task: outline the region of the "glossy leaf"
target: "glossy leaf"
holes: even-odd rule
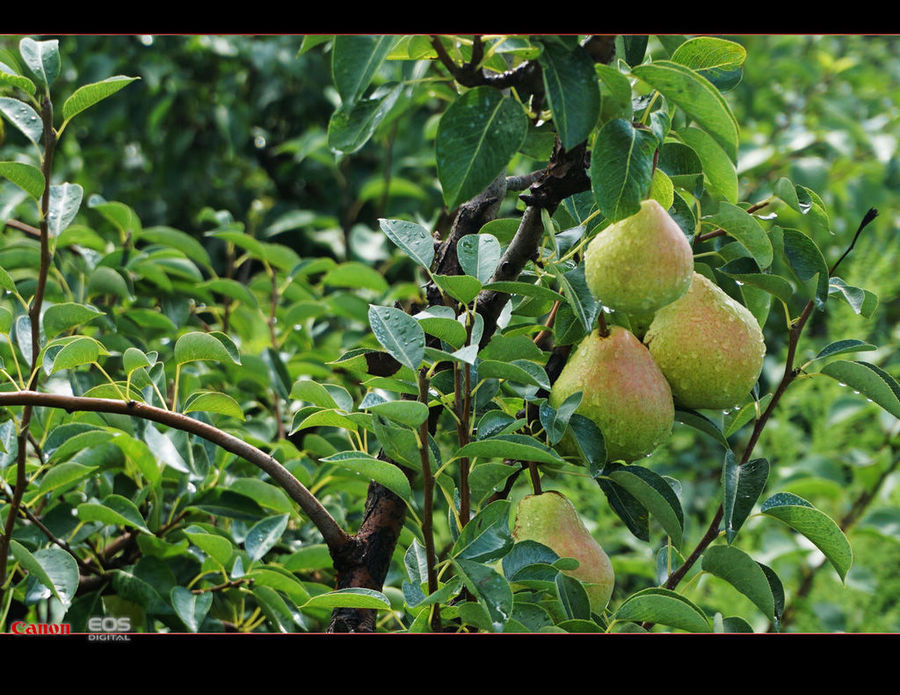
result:
[[[42,86],[49,87],[59,75],[60,69],[60,59],[58,47],[58,39],[37,41],[27,37],[21,40],[19,44],[19,51],[28,68]]]
[[[733,454],[729,449],[726,453],[723,471],[724,521],[727,539],[730,544],[749,515],[765,487],[769,472],[769,465],[766,459],[760,458],[751,460],[739,466]]]
[[[877,366],[866,362],[856,361],[836,360],[822,367],[821,373],[831,377],[841,383],[845,384],[880,406],[895,417],[900,417],[900,386],[892,376]]]
[[[357,476],[377,482],[390,490],[406,501],[411,501],[412,493],[408,479],[401,469],[392,463],[374,457],[364,452],[347,451],[335,454],[319,460],[324,464],[334,464]]]
[[[615,119],[608,122],[598,131],[591,154],[590,173],[593,195],[602,214],[612,223],[638,213],[641,202],[649,195],[653,170],[653,155],[658,143],[653,134],[646,130],[637,129],[630,123],[622,119]]]
[[[240,359],[236,358],[234,350],[225,345],[216,335],[197,331],[193,331],[180,336],[174,346],[174,358],[179,365],[194,361],[211,361],[240,364]]]
[[[126,526],[137,529],[146,533],[150,533],[138,508],[131,500],[120,495],[112,494],[107,496],[99,503],[92,503],[88,502],[78,505],[77,509],[79,518],[83,521],[99,521],[106,525],[121,526]]]
[[[379,226],[389,239],[419,265],[427,269],[431,267],[434,257],[434,241],[425,228],[418,224],[404,220],[390,219],[379,219]]]
[[[260,559],[279,542],[287,526],[290,517],[286,514],[265,518],[254,524],[247,533],[244,544],[251,561],[255,562]]]
[[[726,101],[714,86],[708,80],[689,68],[671,61],[660,60],[632,68],[632,74],[659,91],[671,102],[679,107],[716,140],[732,161],[736,163],[739,138],[738,125]]]
[[[198,632],[212,604],[213,598],[213,592],[206,592],[195,594],[182,586],[172,588],[169,595],[173,607],[177,615],[187,627],[189,631],[194,633]]]
[[[672,591],[660,588],[649,588],[631,595],[617,610],[613,617],[617,621],[650,622],[665,625],[690,632],[712,632],[712,625],[702,610],[686,598]]]
[[[223,415],[241,420],[245,419],[241,407],[234,398],[225,393],[210,391],[192,393],[186,400],[182,409],[182,413],[199,412],[209,412]]]
[[[702,569],[726,581],[752,601],[767,617],[774,619],[774,600],[768,580],[763,570],[750,556],[733,546],[716,545],[709,548],[703,553]]]
[[[831,563],[843,581],[851,566],[853,557],[850,545],[845,535],[832,519],[814,507],[807,501],[790,493],[782,492],[774,495],[765,501],[761,508],[761,512],[780,520],[803,535],[821,550]]]
[[[418,368],[424,358],[425,338],[424,330],[416,320],[401,310],[391,307],[370,305],[368,315],[373,334],[384,349],[400,363],[414,370]]]
[[[525,138],[528,127],[528,119],[519,103],[491,87],[476,87],[463,94],[442,114],[435,141],[438,178],[441,184],[444,200],[448,208],[454,208],[483,191],[505,168]]]
[[[514,459],[524,461],[532,461],[540,463],[554,463],[561,464],[565,462],[558,454],[542,445],[535,439],[521,435],[502,435],[494,437],[471,442],[458,449],[454,455],[453,459],[477,457],[481,458]]]
[[[41,171],[32,165],[20,162],[0,162],[0,175],[15,184],[27,193],[36,201],[40,199],[43,193],[45,185],[45,180]]]
[[[497,239],[492,234],[475,234],[462,237],[457,244],[457,254],[460,265],[465,273],[476,278],[483,284],[490,280],[499,262],[501,254],[501,248]]]
[[[336,35],[333,41],[331,66],[334,83],[343,104],[354,104],[365,92],[380,66],[397,41],[397,37],[386,35],[375,36],[353,35]]]
[[[543,81],[554,123],[563,147],[568,150],[587,139],[599,117],[601,100],[593,61],[581,46],[568,49],[549,40],[544,45],[538,61],[541,65]]]
[[[47,587],[67,610],[75,597],[79,578],[78,567],[75,560],[68,552],[56,547],[45,548],[38,550],[32,554],[22,545],[14,539],[10,539],[9,548],[12,555],[21,566],[31,574],[42,584]]]
[[[141,78],[116,75],[101,81],[81,86],[64,102],[62,109],[62,116],[66,121],[120,90],[132,82]]]
[[[36,146],[40,146],[43,130],[43,123],[39,114],[27,103],[11,97],[0,97],[0,112],[8,121],[14,125]]]
[[[622,465],[613,463],[608,465],[603,474],[636,498],[659,522],[676,547],[681,545],[684,521],[680,502],[671,487],[662,477],[648,469],[635,465]]]

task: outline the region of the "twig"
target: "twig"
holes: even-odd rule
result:
[[[211,442],[259,467],[275,480],[300,507],[322,534],[324,540],[332,551],[339,549],[348,542],[348,536],[340,527],[323,505],[292,474],[270,455],[236,437],[213,426],[179,413],[138,402],[99,398],[80,397],[30,391],[0,393],[0,407],[19,406],[62,408],[68,412],[81,411],[113,413],[133,416],[152,421],[196,435]]]

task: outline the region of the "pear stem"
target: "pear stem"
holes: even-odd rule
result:
[[[529,462],[528,466],[532,484],[533,489],[535,494],[542,494],[542,486],[536,462]]]
[[[606,322],[605,316],[605,312],[601,309],[598,316],[598,327],[599,335],[604,338],[609,336],[609,329]]]

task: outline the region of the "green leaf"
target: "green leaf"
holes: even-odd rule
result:
[[[323,408],[338,409],[339,407],[330,392],[321,384],[315,381],[308,379],[302,379],[293,384],[290,394],[290,398],[296,400],[304,401]]]
[[[425,342],[425,335],[422,326],[413,318],[401,310],[391,307],[370,305],[368,315],[370,324],[375,337],[385,350],[400,363],[414,370],[418,368],[424,358]]]
[[[36,41],[27,37],[21,40],[19,44],[19,51],[26,65],[42,86],[49,87],[59,75],[60,69],[60,58],[58,48],[58,40],[52,40]]]
[[[676,133],[694,152],[700,160],[702,171],[708,187],[714,192],[723,197],[731,204],[736,204],[738,199],[738,178],[734,163],[714,138],[704,131],[694,127],[688,127],[680,130]]]
[[[877,366],[863,361],[855,361],[837,360],[826,365],[821,369],[821,373],[831,377],[840,383],[850,387],[883,408],[895,417],[900,417],[900,386],[892,376]]]
[[[109,354],[98,341],[91,338],[79,337],[65,344],[49,361],[50,369],[48,374],[52,374],[58,371],[96,362],[102,354]],[[48,369],[49,348],[44,357],[44,370]]]
[[[83,503],[77,506],[78,519],[86,522],[98,521],[106,525],[117,526],[126,526],[137,529],[146,533],[150,533],[138,508],[132,501],[120,495],[112,494],[107,496],[99,503]]]
[[[244,414],[238,402],[232,397],[224,393],[209,391],[202,391],[191,394],[185,402],[181,412],[186,413],[199,411],[216,413],[235,418],[239,420],[244,420]]]
[[[29,79],[19,74],[12,68],[4,63],[0,62],[0,82],[4,82],[22,90],[33,96],[36,91],[36,85]]]
[[[444,112],[439,123],[435,142],[438,178],[441,184],[445,204],[451,209],[480,193],[503,171],[526,137],[528,126],[528,120],[520,104],[491,87],[477,87],[464,93]]]
[[[500,242],[492,234],[472,234],[462,237],[457,244],[457,253],[459,262],[463,272],[478,279],[483,284],[490,280],[499,262],[501,254]]]
[[[198,547],[210,557],[224,567],[228,564],[233,554],[234,548],[231,542],[226,538],[218,534],[206,532],[200,526],[191,526],[185,529],[185,534],[194,545]]]
[[[9,544],[9,549],[16,561],[42,584],[47,587],[66,609],[71,605],[77,589],[79,576],[77,563],[71,555],[60,548],[52,547],[38,550],[32,554],[16,540],[10,539]]]
[[[96,195],[91,195],[88,201],[88,206],[100,214],[123,234],[131,234],[138,237],[142,232],[142,226],[139,218],[133,209],[126,204],[116,201],[107,201]]]
[[[877,346],[854,339],[845,339],[833,342],[822,348],[812,361],[835,355],[853,352],[871,351],[878,350]]]
[[[126,301],[131,300],[131,294],[127,283],[121,274],[114,268],[107,266],[99,266],[92,271],[89,277],[86,288],[85,297],[88,298],[98,295],[111,295]]]
[[[580,45],[570,49],[548,40],[544,45],[538,61],[542,68],[542,76],[553,120],[563,147],[568,150],[587,139],[599,117],[601,101],[593,60]]]
[[[215,278],[202,283],[198,285],[199,288],[211,291],[220,294],[233,300],[238,301],[253,309],[258,308],[258,302],[255,296],[246,286],[234,280],[226,278]]]
[[[42,325],[45,337],[49,340],[64,332],[105,314],[91,306],[74,303],[60,303],[48,307],[42,316]]]
[[[193,361],[211,361],[240,364],[240,360],[236,358],[233,351],[229,349],[218,337],[210,333],[194,331],[181,335],[175,343],[174,356],[177,364],[181,365]]]
[[[334,454],[326,458],[319,459],[321,463],[334,464],[357,476],[374,481],[389,489],[407,502],[412,499],[412,491],[407,477],[399,467],[389,462],[378,459],[366,453],[353,451],[348,451]]]
[[[327,128],[329,147],[345,154],[351,154],[361,149],[372,136],[379,125],[392,109],[401,93],[402,85],[389,89],[385,87],[381,88],[370,98],[342,104],[332,115]]]
[[[816,279],[815,299],[820,306],[827,300],[829,288],[829,274],[828,267],[820,249],[812,239],[798,230],[788,229],[781,230],[785,257],[801,284]]]
[[[371,589],[361,588],[347,588],[316,595],[300,607],[304,609],[316,608],[321,609],[350,608],[380,610],[390,610],[390,600],[382,593]]]
[[[494,378],[505,379],[516,383],[536,386],[549,390],[550,386],[549,379],[543,367],[527,360],[515,360],[508,362],[489,360],[482,360],[478,365],[478,378]]]
[[[252,499],[261,506],[281,514],[291,514],[295,507],[282,488],[256,478],[239,478],[229,485],[229,489]]]
[[[212,604],[213,598],[213,592],[205,592],[197,594],[183,587],[179,586],[171,589],[169,596],[175,612],[192,634],[198,632]]]
[[[723,474],[724,507],[724,520],[727,540],[730,545],[738,531],[748,516],[765,487],[769,472],[769,464],[765,458],[753,459],[742,465],[738,465],[733,454],[730,450],[726,452]]]
[[[509,516],[511,504],[508,500],[498,500],[488,505],[475,516],[462,530],[451,551],[451,557],[461,558],[477,562],[490,562],[506,555],[513,546],[513,541],[509,525]]]
[[[649,622],[665,625],[690,632],[702,633],[712,631],[712,625],[702,610],[683,596],[672,591],[660,588],[649,588],[631,595],[618,609],[612,618],[617,621]]]
[[[41,171],[32,165],[20,162],[0,162],[0,175],[21,188],[27,193],[36,201],[40,200],[44,190],[45,184],[45,180]]]
[[[0,112],[7,120],[18,128],[34,145],[39,147],[43,131],[43,123],[39,114],[27,103],[11,97],[0,97]]]
[[[498,435],[498,436],[471,442],[458,449],[452,459],[481,457],[486,458],[511,459],[544,463],[564,464],[565,460],[533,438],[522,435]]]
[[[587,286],[585,276],[584,263],[580,263],[576,268],[556,276],[566,298],[567,303],[585,333],[589,333],[592,329],[602,308],[600,303],[595,299]]]
[[[70,484],[86,477],[96,470],[97,466],[89,466],[74,462],[65,462],[53,466],[42,478],[39,487],[39,493],[44,494]]]
[[[373,413],[380,415],[388,419],[413,428],[419,427],[428,417],[429,411],[427,405],[418,401],[398,400],[396,401],[389,401],[369,406],[367,409]]]
[[[852,550],[846,536],[832,519],[814,507],[807,501],[793,494],[782,492],[774,495],[765,501],[761,508],[761,512],[784,522],[816,545],[831,563],[843,581],[852,563]]]
[[[704,37],[691,38],[680,45],[671,56],[672,61],[693,69],[719,89],[724,91],[737,85],[742,75],[742,67],[747,55],[746,49],[738,43],[716,37]]]
[[[83,111],[113,94],[139,78],[117,75],[95,83],[84,85],[75,90],[72,94],[63,104],[62,113],[64,120],[67,121]]]
[[[749,599],[769,618],[775,620],[775,609],[773,593],[766,575],[760,565],[744,552],[733,546],[727,545],[715,545],[707,549],[703,554],[702,569],[724,580]]]
[[[571,620],[588,621],[591,615],[590,600],[582,582],[561,572],[556,575],[555,582],[557,594],[566,616]]]
[[[382,63],[397,42],[398,37],[387,35],[374,36],[352,35],[336,35],[333,41],[331,67],[334,84],[344,104],[354,104],[365,92]]]
[[[679,107],[702,128],[714,138],[733,162],[737,161],[739,136],[738,125],[726,101],[712,83],[692,69],[671,61],[660,60],[632,68],[632,74],[659,91],[666,99]]]
[[[205,267],[210,267],[212,262],[208,253],[201,243],[188,234],[180,230],[166,226],[159,225],[142,229],[135,235],[136,239],[153,244],[157,244],[178,250],[188,258]],[[207,282],[203,286],[226,282],[225,278],[217,278]],[[250,304],[255,307],[255,300],[250,300]]]
[[[436,337],[456,348],[460,347],[466,342],[467,334],[466,328],[457,320],[455,312],[451,307],[439,305],[429,307],[413,316],[420,324],[425,332]]]
[[[69,226],[79,211],[83,197],[83,189],[79,184],[64,183],[57,185],[51,185],[49,197],[48,230],[50,237],[56,238]]]
[[[623,488],[637,499],[659,522],[676,547],[681,546],[684,521],[681,504],[671,487],[662,477],[648,469],[635,465],[623,465],[612,463],[603,471],[603,476],[608,478]]]
[[[742,209],[723,200],[719,205],[718,213],[710,219],[711,223],[723,229],[740,243],[751,255],[761,269],[766,269],[771,265],[773,258],[773,250],[772,245],[766,233],[755,218]]]
[[[478,279],[469,275],[434,275],[433,278],[435,282],[441,290],[453,298],[462,303],[466,304],[473,300],[482,289],[482,285]]]
[[[388,283],[380,273],[372,267],[359,262],[352,261],[335,266],[324,275],[322,280],[326,286],[370,289],[380,293],[386,292],[389,288]]]
[[[434,240],[426,229],[416,223],[397,219],[379,219],[379,226],[389,239],[419,265],[426,269],[430,268],[434,258]]]
[[[501,631],[504,624],[508,621],[513,609],[513,595],[511,587],[504,576],[491,567],[474,561],[461,558],[453,559],[453,564],[458,568],[466,586],[479,601],[482,607],[487,610],[493,630],[497,632]]]
[[[254,524],[247,533],[244,544],[252,562],[258,561],[279,541],[287,526],[289,518],[288,513],[265,518]]]
[[[642,201],[648,196],[652,180],[653,166],[653,156],[658,144],[656,137],[648,130],[634,128],[632,124],[622,119],[615,119],[608,122],[598,131],[591,154],[590,173],[592,191],[600,211],[611,223],[638,213]]]
[[[835,295],[849,304],[855,313],[869,319],[873,314],[878,305],[878,298],[874,293],[859,287],[850,286],[839,277],[832,276],[829,280],[829,284],[828,291],[829,295]]]
[[[675,408],[675,420],[706,434],[724,446],[726,450],[730,449],[730,445],[725,435],[717,425],[708,418],[700,413],[692,410]]]

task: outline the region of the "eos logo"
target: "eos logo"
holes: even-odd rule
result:
[[[117,617],[108,616],[100,617],[96,616],[90,618],[88,622],[88,630],[93,633],[122,633],[131,631],[131,623],[129,617]]]

